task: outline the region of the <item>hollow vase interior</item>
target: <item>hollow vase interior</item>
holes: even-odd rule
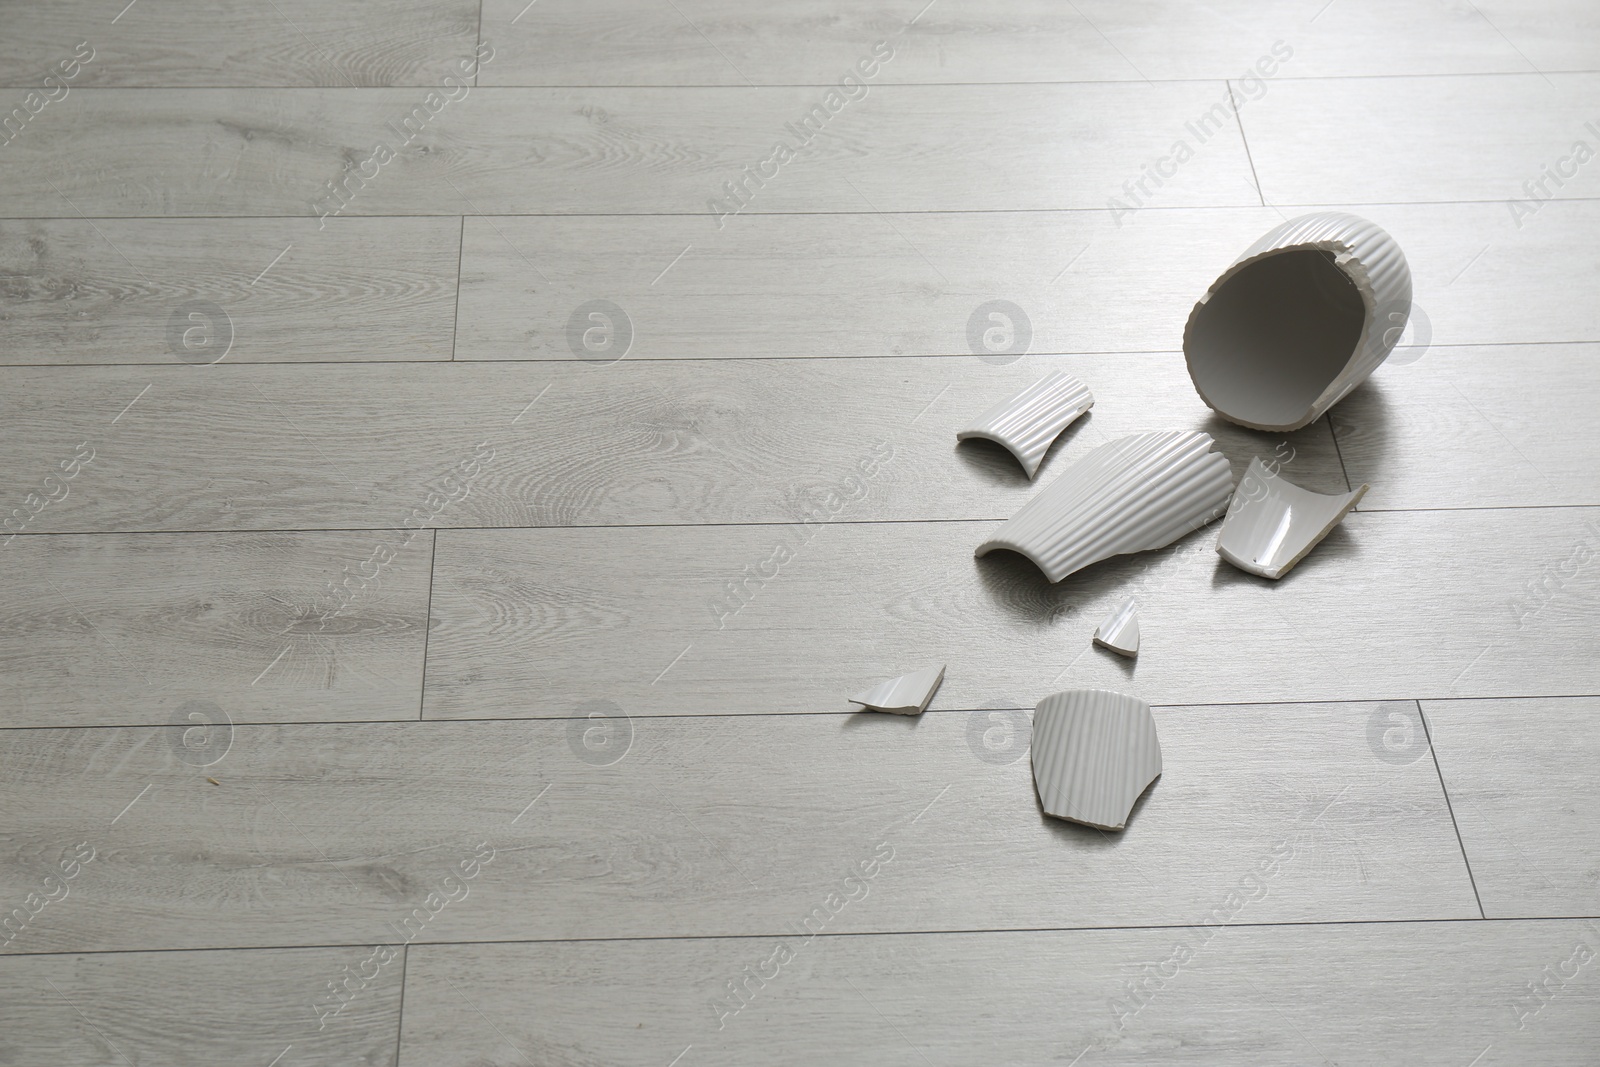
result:
[[[1186,343],[1186,352],[1194,382],[1212,406],[1231,419],[1264,427],[1288,426],[1298,423],[1351,359],[1362,334],[1367,311],[1361,293],[1328,250],[1300,248],[1275,253],[1249,263],[1228,278],[1196,313]]]

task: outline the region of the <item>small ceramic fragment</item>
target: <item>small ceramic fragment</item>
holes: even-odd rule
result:
[[[945,667],[941,665],[885,681],[851,698],[851,702],[863,705],[865,709],[904,715],[918,715],[925,709],[943,680]]]
[[[1254,457],[1237,490],[1237,501],[1222,524],[1216,550],[1232,564],[1246,571],[1271,579],[1279,579],[1291,569],[1353,509],[1370,486],[1363,484],[1351,493],[1327,495],[1311,492],[1267,472],[1260,459]]]
[[[1404,332],[1410,314],[1412,287],[1407,259],[1391,236],[1371,221],[1340,212],[1318,212],[1286,221],[1257,240],[1218,278],[1196,304],[1185,326],[1183,346],[1189,374],[1200,397],[1223,418],[1254,429],[1285,432],[1307,426],[1362,382],[1386,359]]]
[[[1081,689],[1059,692],[1044,699],[1035,709],[1030,753],[1035,786],[1043,810],[1050,815],[1105,830],[1122,830],[1136,800],[1162,771],[1161,751],[1149,705],[1135,697],[1110,691]]]
[[[1196,431],[1167,431],[1133,435],[1105,444],[1083,457],[1037,495],[975,550],[979,557],[1001,548],[1017,552],[1032,560],[1053,583],[1086,566],[1115,555],[1158,549],[1221,516],[1234,487],[1228,459],[1213,450],[1212,437]]]
[[[1034,477],[1050,445],[1063,430],[1093,406],[1094,398],[1082,381],[1056,370],[1033,385],[992,407],[956,434],[958,441],[976,437],[995,441],[1008,449],[1019,461],[1030,478]]]
[[[1093,638],[1093,643],[1125,656],[1134,657],[1139,653],[1140,631],[1133,597],[1126,597],[1118,606],[1098,627]]]

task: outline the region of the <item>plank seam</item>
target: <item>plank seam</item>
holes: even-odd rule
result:
[[[1197,929],[1195,923],[1170,922],[1142,925],[967,928],[938,930],[822,931],[812,936],[820,938],[929,937],[1078,933],[1088,934]],[[1600,921],[1600,916],[1573,916],[1530,916],[1486,918],[1472,917],[1450,917],[1227,923],[1229,929],[1276,930],[1333,927],[1425,926],[1451,924],[1502,924],[1575,923]],[[453,948],[521,945],[596,944],[690,941],[765,941],[786,936],[793,931],[778,930],[754,933],[599,937],[589,938],[524,938],[520,939],[415,941],[419,947]],[[371,948],[371,942],[331,942],[309,944],[41,951],[0,953],[0,962],[9,959],[178,953],[323,951],[344,948]]]
[[[1470,860],[1456,819],[1438,759],[1436,749],[1432,741],[1430,727],[1419,699],[1414,702],[1423,725],[1431,757],[1434,763],[1438,778],[1457,838],[1458,844],[1480,914],[1480,918],[1487,920],[1486,915],[1470,864]]]

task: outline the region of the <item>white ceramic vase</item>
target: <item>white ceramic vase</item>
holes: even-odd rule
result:
[[[1195,306],[1185,328],[1183,346],[1189,374],[1201,398],[1224,419],[1255,429],[1286,433],[1311,423],[1368,377],[1384,361],[1402,335],[1411,310],[1411,277],[1404,255],[1389,233],[1368,220],[1340,212],[1319,212],[1286,221],[1255,242],[1211,286]]]

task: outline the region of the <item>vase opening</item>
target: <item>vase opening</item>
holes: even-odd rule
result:
[[[1228,278],[1195,313],[1185,338],[1185,351],[1193,381],[1211,406],[1231,419],[1263,428],[1302,425],[1316,401],[1346,366],[1360,341],[1367,313],[1363,295],[1329,250],[1293,247],[1250,262]]]

